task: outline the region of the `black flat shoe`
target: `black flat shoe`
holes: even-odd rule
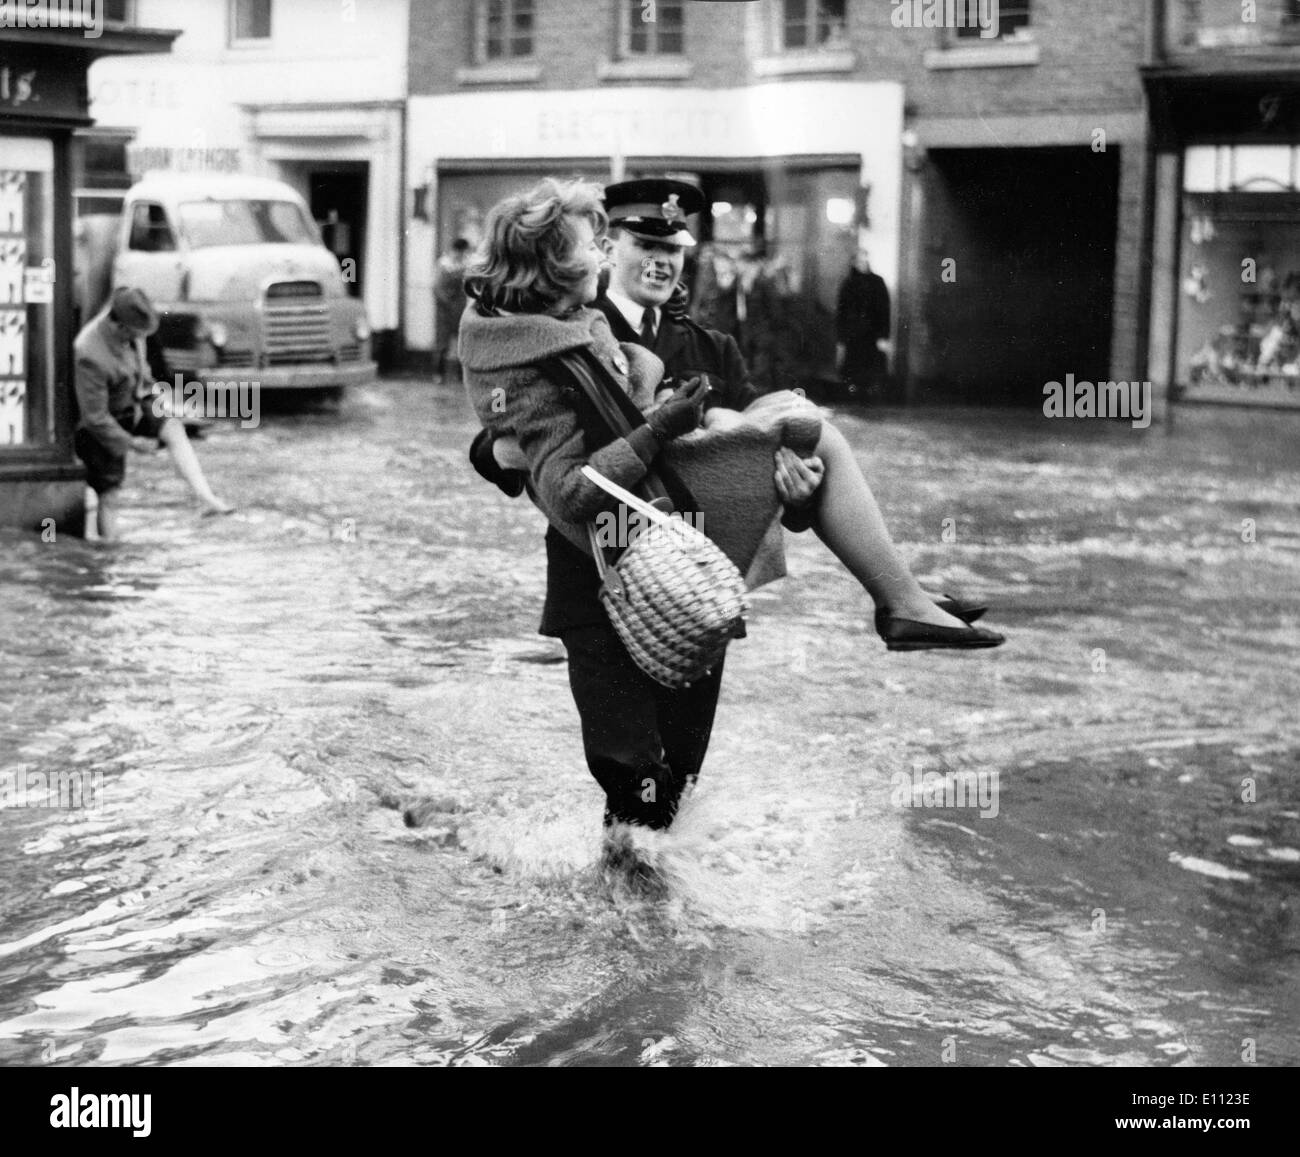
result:
[[[967,649],[996,647],[1005,642],[1005,636],[984,628],[971,626],[953,628],[887,616],[883,622],[877,622],[877,629],[889,651],[910,651],[928,649]]]
[[[933,602],[943,611],[970,624],[982,617],[990,609],[985,605],[966,603],[945,594],[941,596],[931,596]],[[892,617],[890,609],[884,606],[878,606],[875,612],[875,625],[877,633],[884,639],[887,624]]]
[[[975,622],[985,614],[989,609],[987,605],[967,603],[946,594],[938,597],[931,596],[936,605],[947,613],[964,621],[969,624]]]

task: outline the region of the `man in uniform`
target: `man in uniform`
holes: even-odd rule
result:
[[[622,824],[662,830],[671,824],[686,786],[696,779],[709,744],[724,663],[686,689],[665,689],[638,668],[611,627],[598,598],[599,579],[592,560],[558,534],[547,535],[547,595],[540,632],[561,638],[568,652],[571,689],[581,718],[584,748],[590,771],[607,794],[605,862],[634,881],[655,887],[654,871],[639,857]],[[691,185],[676,181],[649,179],[607,186],[604,201],[610,220],[609,252],[614,265],[608,290],[593,305],[604,313],[617,340],[647,346],[666,364],[663,389],[705,374],[712,389],[706,405],[742,410],[758,397],[734,338],[701,327],[687,317],[677,292],[684,261],[684,249],[695,244],[685,219],[703,208],[703,195]],[[775,462],[777,488],[790,508],[807,505],[821,479],[821,462],[805,462],[783,447]],[[503,467],[485,430],[476,439],[470,455],[478,471],[513,497],[523,491],[524,472]]]

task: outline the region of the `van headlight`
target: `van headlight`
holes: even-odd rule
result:
[[[210,322],[198,318],[194,328],[194,338],[197,343],[207,343],[218,349],[224,347],[228,340],[228,334],[227,327],[221,322]]]
[[[366,319],[363,317],[357,319],[354,325],[353,330],[355,338],[359,341],[366,341],[371,335],[371,329]]]

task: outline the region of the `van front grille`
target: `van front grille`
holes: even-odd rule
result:
[[[295,281],[275,283],[267,287],[264,313],[266,326],[266,361],[270,365],[310,362],[327,362],[335,360],[330,344],[330,330],[328,309],[323,300],[321,286],[314,282]]]

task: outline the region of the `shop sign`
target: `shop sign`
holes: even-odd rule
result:
[[[152,171],[239,173],[243,171],[242,149],[223,147],[206,148],[132,145],[127,147],[127,170],[135,180]]]
[[[84,81],[85,67],[77,58],[62,54],[49,54],[41,58],[32,53],[16,54],[0,51],[0,117],[82,118],[87,110]]]

